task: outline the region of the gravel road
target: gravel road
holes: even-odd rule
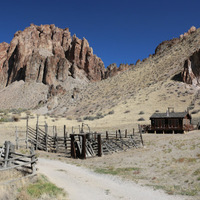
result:
[[[51,182],[64,189],[68,194],[69,200],[87,200],[91,199],[100,200],[119,200],[117,199],[124,200],[184,200],[184,197],[172,196],[168,195],[161,191],[155,191],[151,188],[145,187],[140,186],[130,181],[126,181],[122,180],[118,177],[107,175],[98,174],[91,171],[85,168],[69,164],[59,161],[40,158],[38,164],[39,172],[47,176]]]

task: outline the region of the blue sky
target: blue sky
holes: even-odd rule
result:
[[[20,0],[10,1],[1,1],[0,24],[0,42],[4,41],[10,43],[16,31],[23,30],[32,23],[37,25],[46,24],[55,24],[57,27],[64,28],[68,27],[72,35],[75,33],[79,38],[85,37],[89,42],[90,46],[93,47],[94,53],[100,57],[106,66],[112,63],[117,63],[118,67],[120,63],[134,63],[139,59],[141,60],[154,53],[156,46],[163,41],[177,37],[188,30],[192,26],[200,27],[199,11],[200,5],[200,0],[194,0],[188,1],[184,0],[170,0],[166,1],[156,0],[147,1],[143,0],[137,1],[125,0],[121,1],[107,0],[96,1],[92,0],[78,0],[74,1],[62,0],[33,0]]]

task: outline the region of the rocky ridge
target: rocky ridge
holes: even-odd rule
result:
[[[57,85],[61,82],[65,82],[69,76],[85,81],[97,81],[103,79],[105,68],[102,60],[92,53],[94,52],[85,38],[81,39],[77,38],[75,34],[72,38],[68,28],[62,29],[55,27],[55,25],[45,25],[37,26],[32,24],[31,26],[22,31],[16,32],[13,39],[10,44],[4,43],[0,44],[0,78],[1,88],[7,86],[13,82],[16,81],[22,80],[26,82],[34,82],[43,83],[47,85]]]

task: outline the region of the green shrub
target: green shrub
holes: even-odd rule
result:
[[[35,199],[39,199],[45,194],[51,198],[55,198],[61,196],[65,197],[66,195],[66,194],[63,189],[59,188],[55,185],[52,183],[48,181],[46,177],[42,175],[43,176],[40,176],[36,182],[36,183],[28,185],[27,187],[21,189],[20,194],[22,191],[29,195],[30,197]],[[61,199],[65,199],[67,198],[63,198]],[[21,197],[17,198],[20,199],[20,198]]]

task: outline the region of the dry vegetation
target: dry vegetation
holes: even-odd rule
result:
[[[22,172],[15,170],[9,170],[11,171],[6,171],[0,172],[1,177],[0,186],[0,199],[5,200],[36,200],[40,199],[47,200],[66,200],[67,196],[63,189],[59,188],[55,185],[50,182],[49,181],[46,177],[42,175],[38,175],[33,177],[24,177],[24,175]]]

